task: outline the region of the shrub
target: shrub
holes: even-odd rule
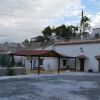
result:
[[[12,69],[8,69],[7,75],[10,76],[16,75],[15,71]]]

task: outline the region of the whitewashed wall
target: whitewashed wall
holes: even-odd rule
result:
[[[47,47],[43,50],[53,50],[54,49],[54,45],[51,45]]]
[[[58,67],[58,58],[54,57],[42,57],[39,59],[43,59],[43,65],[39,66],[42,67],[44,67],[45,70],[56,70]],[[24,58],[25,60],[25,67],[27,72],[30,72],[31,68],[31,64],[29,60],[26,59],[28,58]],[[34,67],[38,67],[38,57],[33,57],[32,64],[33,68]],[[36,65],[34,66],[34,60],[36,60]]]
[[[16,64],[17,63],[21,61],[23,57],[19,56],[14,56]]]
[[[52,50],[52,49],[61,54],[63,54],[67,56],[70,56],[75,57],[79,55],[86,55],[89,59],[88,58],[85,62],[85,65],[84,70],[87,71],[90,69],[93,69],[93,71],[97,72],[99,68],[98,67],[98,62],[95,58],[96,55],[100,55],[100,43],[96,44],[98,43],[94,44],[86,44],[70,45],[64,45],[54,46],[56,47],[52,46],[51,46],[45,49],[50,50],[48,49]],[[58,67],[58,58],[48,57],[46,58],[42,58],[44,59],[43,63],[43,67],[47,70],[49,70],[48,66],[50,66],[50,69],[53,70],[57,69]],[[65,66],[63,66],[63,59],[64,59],[66,58],[62,58],[60,61],[60,67],[63,68],[68,66],[68,65],[74,68],[75,66],[75,61],[71,59],[68,59],[67,61],[67,65]],[[25,64],[26,70],[30,71],[31,67],[31,64],[29,60],[28,60],[24,57],[21,58],[24,59],[25,59]],[[80,70],[80,63],[78,58],[76,61],[77,66],[77,70]],[[35,67],[39,66],[38,65],[38,58],[34,57],[33,60],[35,59],[36,61],[36,65]],[[19,58],[20,61],[21,57],[17,57],[17,61],[16,59],[17,62]],[[80,49],[81,48],[82,48],[84,52],[82,53]]]
[[[94,32],[90,35],[95,36],[95,34],[99,34],[100,36],[100,28],[94,28],[93,31]]]
[[[95,58],[96,55],[100,55],[100,44],[80,44],[76,45],[63,45],[55,46],[55,50],[60,53],[65,55],[75,57],[79,55],[86,55],[89,59],[86,60],[85,65],[85,71],[88,71],[88,69],[93,69],[93,71],[97,72],[98,70],[98,62]],[[77,59],[77,69],[79,69],[79,62]],[[82,48],[84,52],[82,53],[80,49],[81,48]],[[72,64],[72,62],[69,63]]]
[[[27,73],[31,71],[31,64],[29,60],[28,61],[26,57],[25,60],[25,65],[26,71]]]
[[[58,58],[50,57],[46,57],[48,58],[44,58],[43,65],[43,66],[46,70],[56,70],[58,67]],[[51,69],[49,69],[49,68],[50,68]]]

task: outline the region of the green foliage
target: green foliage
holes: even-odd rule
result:
[[[42,36],[38,36],[37,38],[36,36],[36,41],[34,42],[44,42],[44,37]]]
[[[64,25],[59,26],[55,28],[54,26],[51,30],[51,27],[49,26],[46,27],[42,32],[44,36],[52,36],[50,35],[55,34],[59,39],[60,37],[67,38],[73,38],[71,37],[75,38],[76,36],[80,36],[86,33],[85,37],[87,35],[86,31],[90,26],[89,22],[90,20],[87,16],[83,16],[83,12],[82,10],[82,14],[81,25],[81,29],[79,34],[78,31],[78,27],[73,25],[66,26]]]
[[[78,29],[78,27],[76,26],[71,25],[69,26],[73,35],[73,37],[76,37]]]
[[[65,25],[62,25],[58,27],[54,29],[53,28],[53,32],[57,35],[55,36],[68,38],[75,37],[78,30],[78,27],[76,26],[71,25],[66,27]]]
[[[12,57],[9,55],[2,54],[4,55],[0,55],[0,65],[3,67],[13,67],[15,65],[15,61],[14,57]]]
[[[83,26],[83,34],[85,32],[88,27],[89,29],[90,24],[89,23],[90,19],[86,16],[83,16],[82,20],[81,18],[81,23]]]
[[[7,76],[11,76],[16,75],[15,71],[12,69],[8,69],[8,71]]]
[[[54,26],[51,30],[50,26],[46,27],[42,32],[44,36],[52,36],[50,35],[55,34],[58,38],[63,37],[64,38],[68,38],[75,37],[78,30],[78,27],[76,26],[71,25],[69,26],[62,25],[55,28]]]
[[[86,31],[89,27],[90,29],[90,23],[89,25],[90,19],[86,16],[82,16],[81,21],[81,28],[80,32],[81,34],[84,38],[88,36]]]
[[[36,39],[35,43],[36,42],[42,42],[49,41],[51,40],[47,37],[41,36],[37,36]]]
[[[44,36],[51,36],[52,34],[51,35],[52,31],[52,30],[50,26],[47,26],[42,32]]]
[[[24,46],[28,46],[30,42],[28,41],[30,40],[26,39],[22,42]]]
[[[63,29],[62,30],[61,37],[69,37],[67,38],[72,37],[72,31],[70,26],[65,27],[67,28],[62,27]]]
[[[15,64],[15,61],[14,56],[12,56],[11,66],[12,68]]]
[[[29,43],[29,41],[30,40],[26,39],[25,38],[24,43]]]
[[[37,38],[36,36],[36,41],[34,42],[42,42],[49,41],[51,40],[47,37],[42,36],[38,36]]]
[[[3,67],[8,67],[9,65],[10,56],[9,55],[5,55],[3,54],[1,55],[0,56],[0,65]]]

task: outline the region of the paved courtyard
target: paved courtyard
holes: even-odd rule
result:
[[[12,77],[0,77],[0,100],[100,100],[100,74],[98,73],[93,73],[95,74],[89,73],[65,73],[67,74],[53,75],[39,75],[41,76],[35,75],[18,76]]]

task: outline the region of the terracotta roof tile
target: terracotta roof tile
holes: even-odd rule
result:
[[[11,55],[22,56],[36,56],[49,57],[60,57],[58,56],[62,57],[66,57],[66,56],[56,52],[57,51],[51,50],[28,50],[30,49],[26,50],[27,49],[23,50],[19,50],[15,52],[11,53]]]
[[[64,45],[72,45],[85,44],[91,44],[100,43],[100,39],[96,40],[85,40],[81,41],[83,40],[77,41],[73,41],[61,42],[57,42],[56,41],[55,46]]]

